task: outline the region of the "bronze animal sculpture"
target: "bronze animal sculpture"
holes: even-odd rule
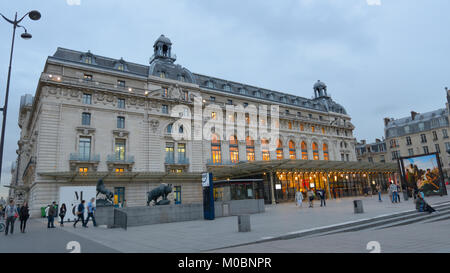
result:
[[[167,199],[168,194],[172,192],[172,185],[161,184],[159,187],[155,188],[147,193],[147,206],[149,206],[152,199],[155,203],[155,205],[167,205],[171,202]],[[157,200],[160,196],[163,199],[158,202],[157,201]]]
[[[103,179],[100,178],[97,183],[96,189],[97,191],[97,197],[99,193],[100,193],[104,194],[106,198],[109,202],[112,202],[114,195],[111,191],[106,188],[104,184]]]

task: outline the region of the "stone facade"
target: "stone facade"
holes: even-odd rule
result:
[[[368,143],[367,144],[365,140],[362,140],[356,144],[356,153],[358,161],[368,162],[372,162],[385,163],[386,161],[387,150],[386,147],[386,143],[384,140],[376,139],[377,140],[373,143]]]
[[[221,158],[220,162],[212,161],[211,139],[196,139],[182,138],[176,141],[170,131],[171,125],[180,118],[176,109],[185,109],[194,114],[194,99],[201,97],[203,105],[201,109],[212,105],[224,110],[227,105],[256,105],[278,105],[280,110],[278,126],[280,134],[282,157],[302,159],[301,142],[306,143],[308,159],[357,161],[351,119],[343,107],[333,101],[326,93],[326,85],[320,82],[314,85],[315,99],[310,99],[192,73],[174,62],[176,58],[171,55],[171,41],[162,36],[155,43],[155,51],[149,66],[141,65],[82,52],[59,48],[53,56],[49,56],[39,80],[35,95],[21,105],[19,119],[20,135],[17,164],[18,179],[11,184],[24,190],[34,212],[54,200],[58,201],[59,187],[67,185],[73,186],[94,185],[100,174],[106,174],[105,183],[108,188],[125,188],[125,198],[128,206],[141,206],[145,204],[146,192],[164,182],[181,187],[181,203],[201,202],[202,198],[200,178],[194,175],[206,171],[208,164],[235,164],[236,160],[230,157],[230,144],[235,144],[241,161],[248,160],[246,141],[241,139],[234,143],[223,137],[219,139]],[[263,160],[260,139],[254,139],[254,160]],[[270,160],[277,159],[277,151],[270,150]],[[266,122],[271,123],[273,118],[269,114]],[[211,118],[204,117],[201,126]],[[169,173],[173,174],[170,179],[164,175]],[[312,146],[316,145],[317,151],[313,151]]]

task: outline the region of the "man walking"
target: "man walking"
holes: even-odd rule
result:
[[[382,202],[381,195],[381,185],[378,184],[376,187],[377,193],[378,191],[379,202]]]
[[[390,190],[392,193],[392,203],[395,203],[393,202],[397,203],[397,185],[395,185],[395,184],[391,182],[390,189]]]
[[[6,225],[5,232],[5,236],[9,235],[8,234],[9,225],[10,227],[11,225],[10,232],[12,236],[14,229],[14,224],[15,220],[18,216],[17,212],[17,208],[14,204],[14,200],[11,199],[9,203],[10,204],[6,206],[5,211]]]
[[[87,226],[84,219],[85,205],[84,207],[85,200],[82,200],[80,204],[78,205],[77,210],[77,215],[78,217],[76,221],[74,222],[73,227],[75,228],[77,223],[81,218],[82,226],[86,228],[87,228]]]
[[[85,220],[85,225],[87,226],[89,219],[92,218],[93,224],[95,228],[97,226],[94,214],[96,209],[94,205],[95,199],[96,198],[92,198],[88,204],[87,207],[88,211],[88,215],[86,221]]]
[[[325,194],[325,190],[321,189],[323,190],[319,190],[318,193],[320,197],[321,202],[321,206],[320,204],[321,208],[322,206],[326,206]]]
[[[56,214],[56,210],[55,205],[56,207],[56,202],[53,202],[52,205],[50,205],[48,212],[48,228],[55,228],[54,223],[54,218]]]
[[[309,208],[312,208],[313,206],[313,202],[315,195],[313,191],[311,190],[313,189],[309,189],[307,193],[307,195],[309,199]]]

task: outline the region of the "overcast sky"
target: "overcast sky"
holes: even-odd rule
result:
[[[327,84],[333,99],[345,107],[356,128],[354,132],[356,138],[372,141],[383,136],[383,117],[407,117],[411,111],[424,112],[445,107],[445,86],[450,86],[450,36],[448,32],[450,1],[442,0],[219,0],[138,1],[134,0],[48,0],[44,1],[20,0],[1,0],[0,12],[12,19],[16,10],[21,16],[33,8],[43,13],[40,21],[23,20],[23,24],[34,37],[29,41],[20,39],[21,29],[17,34],[12,73],[2,180],[2,184],[9,183],[11,163],[15,160],[19,130],[17,123],[20,96],[27,93],[35,94],[39,76],[43,69],[47,56],[53,55],[58,46],[116,58],[122,57],[127,61],[146,64],[153,52],[152,45],[161,33],[170,38],[179,63],[193,72],[222,78],[310,98],[313,94],[312,86],[319,79]],[[2,20],[0,24],[0,104],[3,105],[8,65],[12,26]],[[0,195],[7,192],[1,186]]]

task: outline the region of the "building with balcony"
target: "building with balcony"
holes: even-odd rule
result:
[[[410,116],[398,119],[390,118],[384,118],[386,146],[387,149],[386,162],[397,162],[398,158],[403,157],[421,155],[432,153],[438,153],[445,179],[448,179],[450,172],[450,158],[449,119],[449,113],[450,91],[446,87],[447,98],[446,108],[439,109],[423,113],[418,113],[412,110]]]
[[[201,173],[225,166],[256,162],[282,162],[287,159],[297,163],[298,168],[310,161],[324,162],[338,161],[348,165],[356,161],[354,127],[345,109],[331,98],[324,83],[319,81],[314,84],[314,99],[307,98],[190,72],[187,68],[175,63],[176,59],[172,52],[172,42],[162,34],[153,45],[154,51],[148,66],[80,51],[58,48],[53,56],[48,57],[34,96],[28,95],[24,98],[27,102],[20,106],[19,126],[21,130],[18,153],[18,182],[27,189],[26,197],[34,211],[58,199],[59,187],[68,186],[95,185],[98,178],[103,178],[107,187],[121,194],[129,206],[146,205],[146,192],[164,182],[172,184],[177,191],[175,203],[202,202]],[[249,128],[255,127],[255,119],[258,125],[279,130],[274,150],[269,147],[269,138],[250,135]],[[260,110],[255,115],[248,109],[262,109],[277,106],[278,113],[270,112],[264,116]],[[234,126],[241,120],[245,129],[242,136]],[[259,194],[269,202],[274,202],[270,191]],[[204,125],[214,123],[206,138]],[[273,183],[265,179],[264,188],[275,188]],[[228,129],[227,134],[219,132],[220,123]],[[297,184],[297,189],[309,187],[310,183]],[[291,191],[294,184],[285,184]],[[237,110],[230,114],[227,107]],[[195,137],[200,130],[201,138]],[[194,118],[200,110],[199,119]],[[226,127],[231,121],[232,127]]]

